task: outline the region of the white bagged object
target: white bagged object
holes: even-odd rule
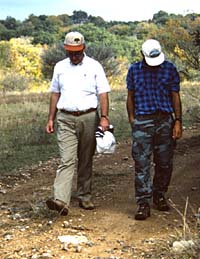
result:
[[[98,127],[98,128],[96,132],[96,140],[97,144],[96,147],[96,151],[99,153],[107,154],[111,154],[115,152],[116,145],[116,141],[113,132],[110,131],[113,131],[113,127],[114,126],[110,125],[110,129],[106,131],[103,132],[101,128],[102,127]]]

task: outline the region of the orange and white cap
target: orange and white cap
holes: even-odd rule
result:
[[[68,51],[80,51],[84,49],[85,47],[85,43],[84,36],[80,33],[76,31],[72,32],[70,32],[66,34],[64,42],[64,48]]]

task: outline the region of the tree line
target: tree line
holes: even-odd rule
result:
[[[192,13],[184,16],[182,15],[169,14],[163,11],[154,14],[152,19],[147,21],[131,21],[127,22],[117,21],[106,22],[101,16],[92,16],[83,11],[74,11],[71,16],[66,14],[55,16],[40,15],[38,16],[31,14],[28,18],[23,21],[19,21],[14,18],[9,16],[4,20],[0,20],[0,88],[6,90],[13,84],[12,79],[14,74],[16,78],[13,82],[18,82],[23,90],[23,85],[27,86],[27,82],[30,82],[30,77],[34,80],[45,80],[51,77],[54,64],[59,60],[65,57],[65,53],[63,49],[63,41],[66,33],[73,30],[77,30],[84,34],[87,45],[87,53],[101,62],[110,78],[119,77],[119,73],[123,74],[123,70],[127,68],[128,64],[137,61],[141,58],[140,51],[142,42],[148,38],[154,38],[160,41],[163,47],[163,50],[168,58],[175,62],[181,73],[190,80],[199,80],[200,58],[200,14]]]

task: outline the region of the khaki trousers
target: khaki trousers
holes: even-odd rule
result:
[[[99,121],[99,117],[96,111],[86,114],[79,116],[75,116],[58,111],[57,116],[57,136],[61,162],[57,169],[56,176],[54,183],[54,198],[65,202],[69,207],[71,196],[73,177],[77,166],[77,198],[83,200],[91,200],[92,169],[92,162],[95,151],[96,146],[95,131],[98,125]]]

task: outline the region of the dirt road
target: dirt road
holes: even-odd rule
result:
[[[171,201],[175,204],[169,212],[160,212],[152,209],[150,218],[145,221],[134,221],[135,207],[133,178],[134,180],[134,166],[131,156],[131,141],[118,143],[115,155],[96,155],[94,161],[94,173],[93,192],[96,209],[92,211],[86,211],[78,207],[78,202],[72,197],[70,212],[68,216],[64,217],[46,208],[45,201],[50,193],[59,159],[54,159],[34,167],[20,170],[18,175],[1,176],[0,181],[0,258],[5,259],[27,258],[35,259],[39,258],[74,259],[109,259],[158,258],[163,259],[180,257],[172,257],[170,248],[173,241],[182,239],[184,234],[189,238],[199,238],[200,234],[197,224],[198,208],[200,208],[200,140],[199,129],[185,130],[183,139],[179,141],[175,154],[174,173],[168,194]],[[67,236],[74,237],[83,236],[87,239],[86,243],[65,246],[57,237],[62,236]],[[183,215],[187,198],[189,200],[186,218],[188,226],[183,224]],[[76,182],[76,176],[74,182],[74,191]]]

